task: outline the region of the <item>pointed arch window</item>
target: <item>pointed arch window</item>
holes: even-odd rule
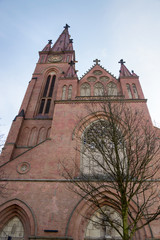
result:
[[[72,85],[69,85],[68,92],[68,99],[71,99],[72,95]]]
[[[39,109],[38,114],[48,114],[50,110],[51,101],[53,93],[56,77],[56,75],[49,75],[47,78],[47,79],[44,89],[41,100]]]
[[[128,96],[131,100],[132,98],[132,94],[131,89],[129,84],[126,84],[127,89],[128,93]]]
[[[109,206],[105,205],[105,206],[99,208],[91,217],[88,223],[87,228],[85,232],[85,238],[88,239],[115,239],[119,240],[122,239],[120,235],[120,232],[122,235],[122,219],[119,213],[113,208]],[[118,231],[117,231],[112,227],[114,226]]]
[[[116,96],[117,94],[117,87],[115,83],[113,82],[111,82],[107,85],[108,89],[108,95],[111,96]]]
[[[14,238],[18,240],[23,240],[24,238],[24,228],[22,224],[22,223],[18,217],[15,217],[11,219],[4,227],[0,234],[0,238],[5,239],[9,238],[7,237],[9,236],[14,239]]]
[[[118,142],[115,142],[112,137],[113,131],[111,134],[111,124],[103,119],[99,120],[92,123],[84,130],[82,137],[81,160],[80,173],[82,176],[103,176],[107,177],[108,176],[113,177],[114,167],[116,161],[118,163],[118,167],[123,175],[126,170],[127,159],[125,147],[125,142],[122,135],[120,130],[117,127],[113,130],[117,137]],[[115,143],[116,145],[117,148],[115,148]],[[117,151],[118,148],[118,153]]]
[[[64,85],[62,89],[62,100],[65,100],[66,98],[66,85]]]
[[[99,82],[95,84],[94,87],[94,96],[103,96],[104,94],[104,87],[102,83]]]
[[[132,84],[133,92],[134,92],[134,96],[137,100],[138,98],[138,94],[137,89],[135,84]]]
[[[84,83],[81,85],[80,94],[82,96],[90,96],[90,91],[91,93],[90,89],[90,85],[88,83]]]

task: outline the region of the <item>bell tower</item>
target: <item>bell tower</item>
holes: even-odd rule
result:
[[[50,132],[54,115],[54,108],[57,100],[63,99],[63,100],[67,99],[70,100],[76,97],[77,86],[78,80],[77,75],[75,69],[75,52],[73,49],[73,41],[70,37],[68,29],[70,25],[66,24],[63,31],[53,46],[52,45],[52,40],[48,40],[48,44],[39,53],[39,58],[37,63],[31,80],[29,84],[18,114],[15,118],[13,122],[4,148],[3,153],[6,159],[10,160],[20,155],[44,141],[46,141],[50,136]]]

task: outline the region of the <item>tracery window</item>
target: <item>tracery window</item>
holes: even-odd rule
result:
[[[107,85],[108,89],[108,95],[111,96],[116,96],[117,94],[117,87],[115,83],[111,82]]]
[[[24,229],[22,223],[19,219],[18,217],[15,217],[13,218],[7,223],[3,229],[0,234],[0,239],[4,239],[4,240],[8,239],[8,235],[9,236],[14,239],[21,240],[25,239],[24,238]]]
[[[135,84],[132,84],[132,86],[135,98],[138,99],[138,94],[137,89]]]
[[[100,176],[108,178],[109,177],[114,177],[113,170],[116,164],[125,176],[127,159],[126,153],[125,142],[122,134],[120,130],[115,126],[114,130],[109,122],[102,119],[92,123],[89,127],[85,129],[82,138],[81,161],[81,169],[80,167],[82,177],[85,176],[90,176],[95,177]],[[116,134],[116,141],[113,137],[113,134]],[[118,156],[117,153],[117,148],[118,150]]]
[[[80,94],[82,96],[90,96],[90,85],[88,83],[84,83],[81,85]]]
[[[102,83],[98,82],[94,85],[94,95],[97,96],[103,96],[104,94],[104,88]]]
[[[41,114],[48,114],[50,110],[51,101],[54,88],[56,77],[56,75],[49,75],[47,78],[47,79],[44,90],[42,96],[40,104],[39,111],[38,113]]]
[[[68,99],[71,99],[72,95],[72,85],[69,85],[68,92]]]
[[[64,85],[62,89],[62,100],[65,100],[66,98],[66,85]]]
[[[131,89],[129,84],[126,84],[127,89],[129,98],[132,99],[132,94]]]
[[[122,232],[122,220],[118,212],[113,209],[113,208],[109,206],[105,206],[101,208],[103,210],[101,211],[100,209],[95,212],[92,216],[87,226],[87,228],[85,234],[85,238],[88,239],[88,238],[95,239],[115,239],[120,240],[121,238],[120,234],[112,227],[111,228],[111,224],[112,224],[118,229],[121,234]],[[102,213],[103,211],[103,215]]]

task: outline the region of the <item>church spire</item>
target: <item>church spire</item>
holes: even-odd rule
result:
[[[76,77],[77,79],[77,76],[74,65],[75,65],[75,62],[74,61],[70,61],[68,64],[70,65],[65,75],[65,78],[75,78]]]
[[[50,51],[51,49],[52,40],[48,40],[48,44],[44,47],[42,51]]]
[[[120,69],[120,73],[119,77],[128,77],[133,76],[124,64],[125,63],[122,58],[119,62],[121,65]]]
[[[70,39],[70,37],[68,29],[70,27],[67,23],[64,27],[64,30],[63,31],[56,42],[53,46],[51,50],[54,52],[67,51],[72,51],[73,49],[73,41],[74,40]]]

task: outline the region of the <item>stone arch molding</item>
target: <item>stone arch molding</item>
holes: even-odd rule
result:
[[[95,121],[98,121],[99,118],[99,120],[102,119],[107,120],[107,116],[104,112],[98,111],[93,114],[92,113],[87,115],[88,116],[83,117],[85,118],[80,119],[79,123],[76,125],[72,133],[72,139],[73,141],[76,137],[80,137],[82,133],[89,125]]]
[[[27,239],[27,237],[31,235],[33,236],[37,234],[37,224],[35,216],[30,206],[23,201],[19,199],[12,199],[0,205],[0,232],[8,222],[15,217],[18,217],[21,222],[22,222],[24,229],[25,233],[24,238]]]
[[[50,72],[53,72],[51,71],[55,72],[57,74],[62,72],[63,71],[62,68],[58,67],[59,66],[55,66],[53,67],[50,66],[48,67],[40,72],[42,73],[40,74],[43,74],[45,78]]]
[[[87,232],[89,229],[90,221],[95,214],[99,210],[89,202],[85,201],[84,198],[81,198],[74,207],[70,215],[67,223],[65,232],[65,236],[69,236],[72,235],[73,239],[77,240],[82,239],[88,240],[89,238],[94,239],[94,237],[87,234]],[[137,240],[146,239],[147,237],[152,238],[154,237],[150,225],[148,225],[150,224],[146,225],[136,233],[133,239],[133,240]],[[102,200],[99,199],[101,207],[110,210],[115,214],[115,213],[119,215],[119,219],[121,219],[120,215],[119,214],[116,209],[114,211],[114,207],[111,204],[108,198],[106,201]],[[136,211],[137,207],[136,203],[132,201],[131,205],[130,206],[133,211]],[[105,238],[107,234],[105,234],[105,237],[100,236],[96,236],[95,240],[96,239],[100,239]],[[112,233],[116,235],[114,236],[119,238],[116,239],[120,239],[118,235],[114,233]],[[144,219],[139,221],[141,222],[145,222],[145,216]],[[108,196],[109,198],[109,194],[108,192]],[[109,231],[112,229],[108,229]],[[113,217],[115,217],[114,214]],[[111,232],[107,233],[110,234],[110,233]]]

